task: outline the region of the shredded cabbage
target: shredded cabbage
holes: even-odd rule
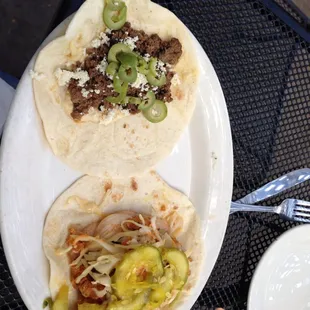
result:
[[[154,215],[151,219],[151,225],[155,234],[156,238],[160,241],[162,241],[162,239],[159,234],[157,229],[156,222],[156,218]]]
[[[166,247],[171,248],[177,247],[176,246],[176,245],[172,238],[171,237],[168,233],[165,233],[163,237],[163,239],[165,242]]]
[[[140,214],[139,213],[139,217],[143,225],[145,225],[145,222],[144,217]]]
[[[55,251],[56,255],[62,256],[62,255],[66,254],[71,251],[73,247],[71,246],[70,246],[66,248],[60,248]]]
[[[91,272],[95,265],[91,265],[89,266],[76,278],[75,282],[78,284],[79,284],[81,280],[85,277]]]
[[[92,284],[98,284],[98,283],[106,287],[111,287],[111,277],[107,275],[102,275],[95,273],[91,272],[89,273],[91,276],[95,281],[92,282]]]
[[[172,212],[166,219],[168,222],[170,227],[170,231],[172,235],[177,236],[181,233],[183,226],[183,220],[176,212]]]
[[[165,240],[161,240],[157,242],[152,245],[159,248],[161,247],[164,247],[165,243]]]
[[[77,259],[73,261],[70,265],[73,266],[79,264],[79,263],[83,257],[87,252],[89,250],[87,247],[83,249],[80,254],[78,258],[75,258]]]
[[[104,240],[89,236],[85,235],[80,235],[82,236],[78,236],[74,241],[74,245],[75,244],[80,241],[88,242],[91,241],[95,242],[102,246],[102,247],[106,249],[111,253],[119,253],[119,250],[114,247],[114,245],[112,245],[105,241]]]
[[[97,259],[97,263],[94,268],[100,273],[102,274],[109,275],[115,266],[121,259],[112,255],[107,255],[109,256],[102,256]]]
[[[115,234],[111,239],[110,237],[109,242],[116,241],[118,241],[120,238],[125,237],[135,237],[139,235],[141,233],[138,231],[124,231],[126,232],[122,232]]]
[[[100,290],[100,291],[94,288],[93,291],[96,293],[97,297],[102,298],[108,293],[108,288],[106,287],[102,290]]]
[[[126,220],[122,222],[121,225],[122,229],[125,231],[131,231],[125,227],[124,224],[128,223],[132,223],[132,224],[136,225],[136,226],[141,228],[146,227],[146,226],[139,223],[133,220]]]
[[[81,259],[81,265],[82,263],[84,267],[87,268],[88,266],[88,264],[86,260],[85,259]]]
[[[161,225],[156,216],[150,217],[150,224],[140,213],[138,222],[130,219],[123,220],[115,230],[113,236],[106,240],[100,238],[100,236],[95,237],[87,235],[74,235],[73,247],[62,250],[65,253],[69,252],[78,242],[87,242],[87,246],[81,250],[78,257],[70,264],[73,265],[79,266],[83,265],[86,269],[74,280],[78,285],[84,277],[90,276],[93,279],[92,284],[101,284],[106,288],[101,291],[93,289],[97,296],[101,298],[108,294],[112,293],[111,279],[110,275],[113,270],[121,259],[126,251],[137,248],[143,244],[151,244],[156,247],[178,247],[177,241],[167,231],[167,229],[159,229]],[[172,231],[179,229],[182,223],[176,213],[172,213],[168,216]],[[177,297],[179,291],[173,291],[167,298],[165,304],[168,305]],[[112,244],[125,237],[129,237],[128,245],[116,244]],[[126,223],[134,224],[137,228],[136,230],[130,230],[126,227]]]
[[[89,252],[84,254],[85,259],[88,261],[95,261],[99,258],[97,257],[100,257],[103,253],[99,251],[97,252]]]
[[[84,277],[88,276],[89,273],[90,275],[93,269],[94,269],[102,275],[106,275],[109,276],[109,275],[115,266],[121,259],[120,257],[116,257],[115,255],[105,255],[98,257],[96,262],[87,262],[87,266],[85,270],[76,278],[75,282],[78,284]],[[80,260],[86,261],[85,258]],[[96,280],[95,277],[94,280]]]

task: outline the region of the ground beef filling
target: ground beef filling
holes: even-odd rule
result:
[[[71,79],[69,83],[68,88],[73,104],[72,118],[77,121],[81,119],[83,115],[87,114],[90,108],[108,112],[109,110],[113,109],[113,105],[104,98],[110,96],[117,96],[118,94],[114,91],[113,82],[107,75],[102,73],[98,68],[105,57],[106,59],[111,46],[129,37],[134,38],[138,37],[134,51],[138,52],[143,56],[148,55],[152,57],[156,57],[165,63],[166,74],[167,78],[167,83],[160,87],[153,87],[149,85],[148,89],[154,91],[156,99],[168,102],[173,100],[171,92],[171,81],[174,75],[167,65],[175,65],[178,61],[182,54],[182,46],[178,39],[174,38],[168,41],[164,41],[156,34],[148,35],[143,31],[138,31],[132,28],[130,23],[126,23],[122,29],[117,31],[113,31],[107,35],[109,39],[109,44],[103,44],[97,48],[90,48],[86,50],[86,60],[82,63],[78,62],[70,68],[72,72],[79,69],[87,71],[90,79],[81,88],[77,80]],[[147,94],[147,90],[143,90],[129,86],[127,96],[142,97]],[[139,112],[137,105],[131,104],[125,105],[121,105],[122,109],[128,110],[130,114],[135,114]]]

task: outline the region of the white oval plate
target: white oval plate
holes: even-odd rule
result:
[[[45,217],[54,200],[81,175],[68,167],[55,157],[47,144],[35,106],[29,70],[33,68],[35,56],[28,66],[20,82],[8,119],[3,137],[0,162],[0,174],[1,233],[4,247],[9,266],[16,285],[28,309],[33,310],[41,309],[43,299],[49,295],[48,282],[48,265],[42,249],[42,233]],[[233,179],[233,162],[232,143],[229,120],[224,97],[216,74],[205,52],[195,38],[195,44],[202,74],[195,112],[191,124],[185,132],[169,158],[159,164],[157,170],[166,181],[189,196],[202,220],[203,236],[207,256],[203,262],[201,276],[191,295],[181,308],[189,310],[198,297],[210,275],[219,253],[225,232],[229,213]],[[71,18],[69,18],[55,29],[43,44],[41,48],[53,39],[63,34]]]
[[[275,242],[271,245],[263,256],[255,272],[250,288],[248,304],[248,310],[273,310],[277,309],[286,310],[301,310],[310,309],[310,225],[303,225],[294,228],[285,233]]]

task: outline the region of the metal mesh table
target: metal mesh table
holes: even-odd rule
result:
[[[219,77],[226,98],[233,134],[235,165],[233,200],[240,198],[264,183],[292,170],[310,165],[310,44],[274,14],[270,10],[270,1],[244,0],[158,0],[157,2],[167,7],[178,15],[191,30],[205,49]],[[248,289],[256,266],[262,255],[271,243],[286,230],[296,225],[268,214],[238,213],[230,217],[226,235],[221,253],[211,276],[203,292],[193,308],[207,310],[220,306],[226,309],[246,309]],[[7,266],[2,247],[0,247],[0,309],[26,309],[16,290]],[[278,203],[285,197],[293,197],[310,200],[309,183],[306,183],[285,194],[268,202],[274,204]]]

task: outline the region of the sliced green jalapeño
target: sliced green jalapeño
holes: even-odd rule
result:
[[[158,60],[157,59],[157,58],[152,57],[149,64],[150,73],[155,76],[157,75],[157,71],[156,69]]]
[[[141,103],[138,108],[138,109],[142,111],[150,108],[154,105],[155,101],[155,95],[153,91],[149,91],[146,96],[146,97]]]
[[[117,97],[109,96],[105,99],[109,102],[115,104],[121,104],[125,97],[126,97],[126,93],[120,93]]]
[[[124,105],[130,104],[134,104],[139,106],[140,105],[142,101],[141,99],[137,97],[132,97],[129,96],[125,97],[125,98],[123,102]]]
[[[123,2],[119,2],[119,5],[116,5],[117,1],[109,0],[106,5],[103,12],[103,18],[104,22],[109,29],[114,30],[118,30],[122,28],[126,22],[127,14],[127,7]]]
[[[160,78],[158,78],[154,75],[151,73],[151,69],[150,72],[146,75],[148,76],[146,76],[149,83],[150,84],[153,86],[160,87],[166,84],[167,80],[166,75],[163,73]]]
[[[134,53],[119,52],[116,56],[117,60],[119,60],[123,66],[127,69],[128,68],[136,68],[138,64],[138,60]]]
[[[138,64],[137,68],[138,72],[139,72],[144,75],[147,75],[149,72],[149,66],[147,62],[143,57],[139,55],[138,58]]]
[[[115,91],[119,93],[125,93],[126,95],[128,88],[128,83],[123,81],[124,80],[121,80],[117,74],[115,76],[114,74],[113,82],[113,86]]]
[[[130,83],[134,83],[137,79],[137,69],[133,67],[133,68],[126,69],[123,65],[121,65],[118,72],[119,77],[123,82]]]
[[[119,68],[119,64],[115,62],[111,62],[111,64],[110,62],[106,70],[106,73],[112,76],[114,76],[117,72]]]
[[[155,102],[151,107],[147,109],[142,111],[143,114],[145,118],[149,121],[153,123],[158,123],[162,121],[166,118],[168,113],[166,104],[163,101],[159,100],[155,100]]]
[[[131,50],[126,44],[122,43],[118,43],[114,45],[113,45],[110,50],[108,54],[108,62],[114,62],[118,63],[119,62],[117,58],[117,54],[123,52],[127,53],[131,53]]]

